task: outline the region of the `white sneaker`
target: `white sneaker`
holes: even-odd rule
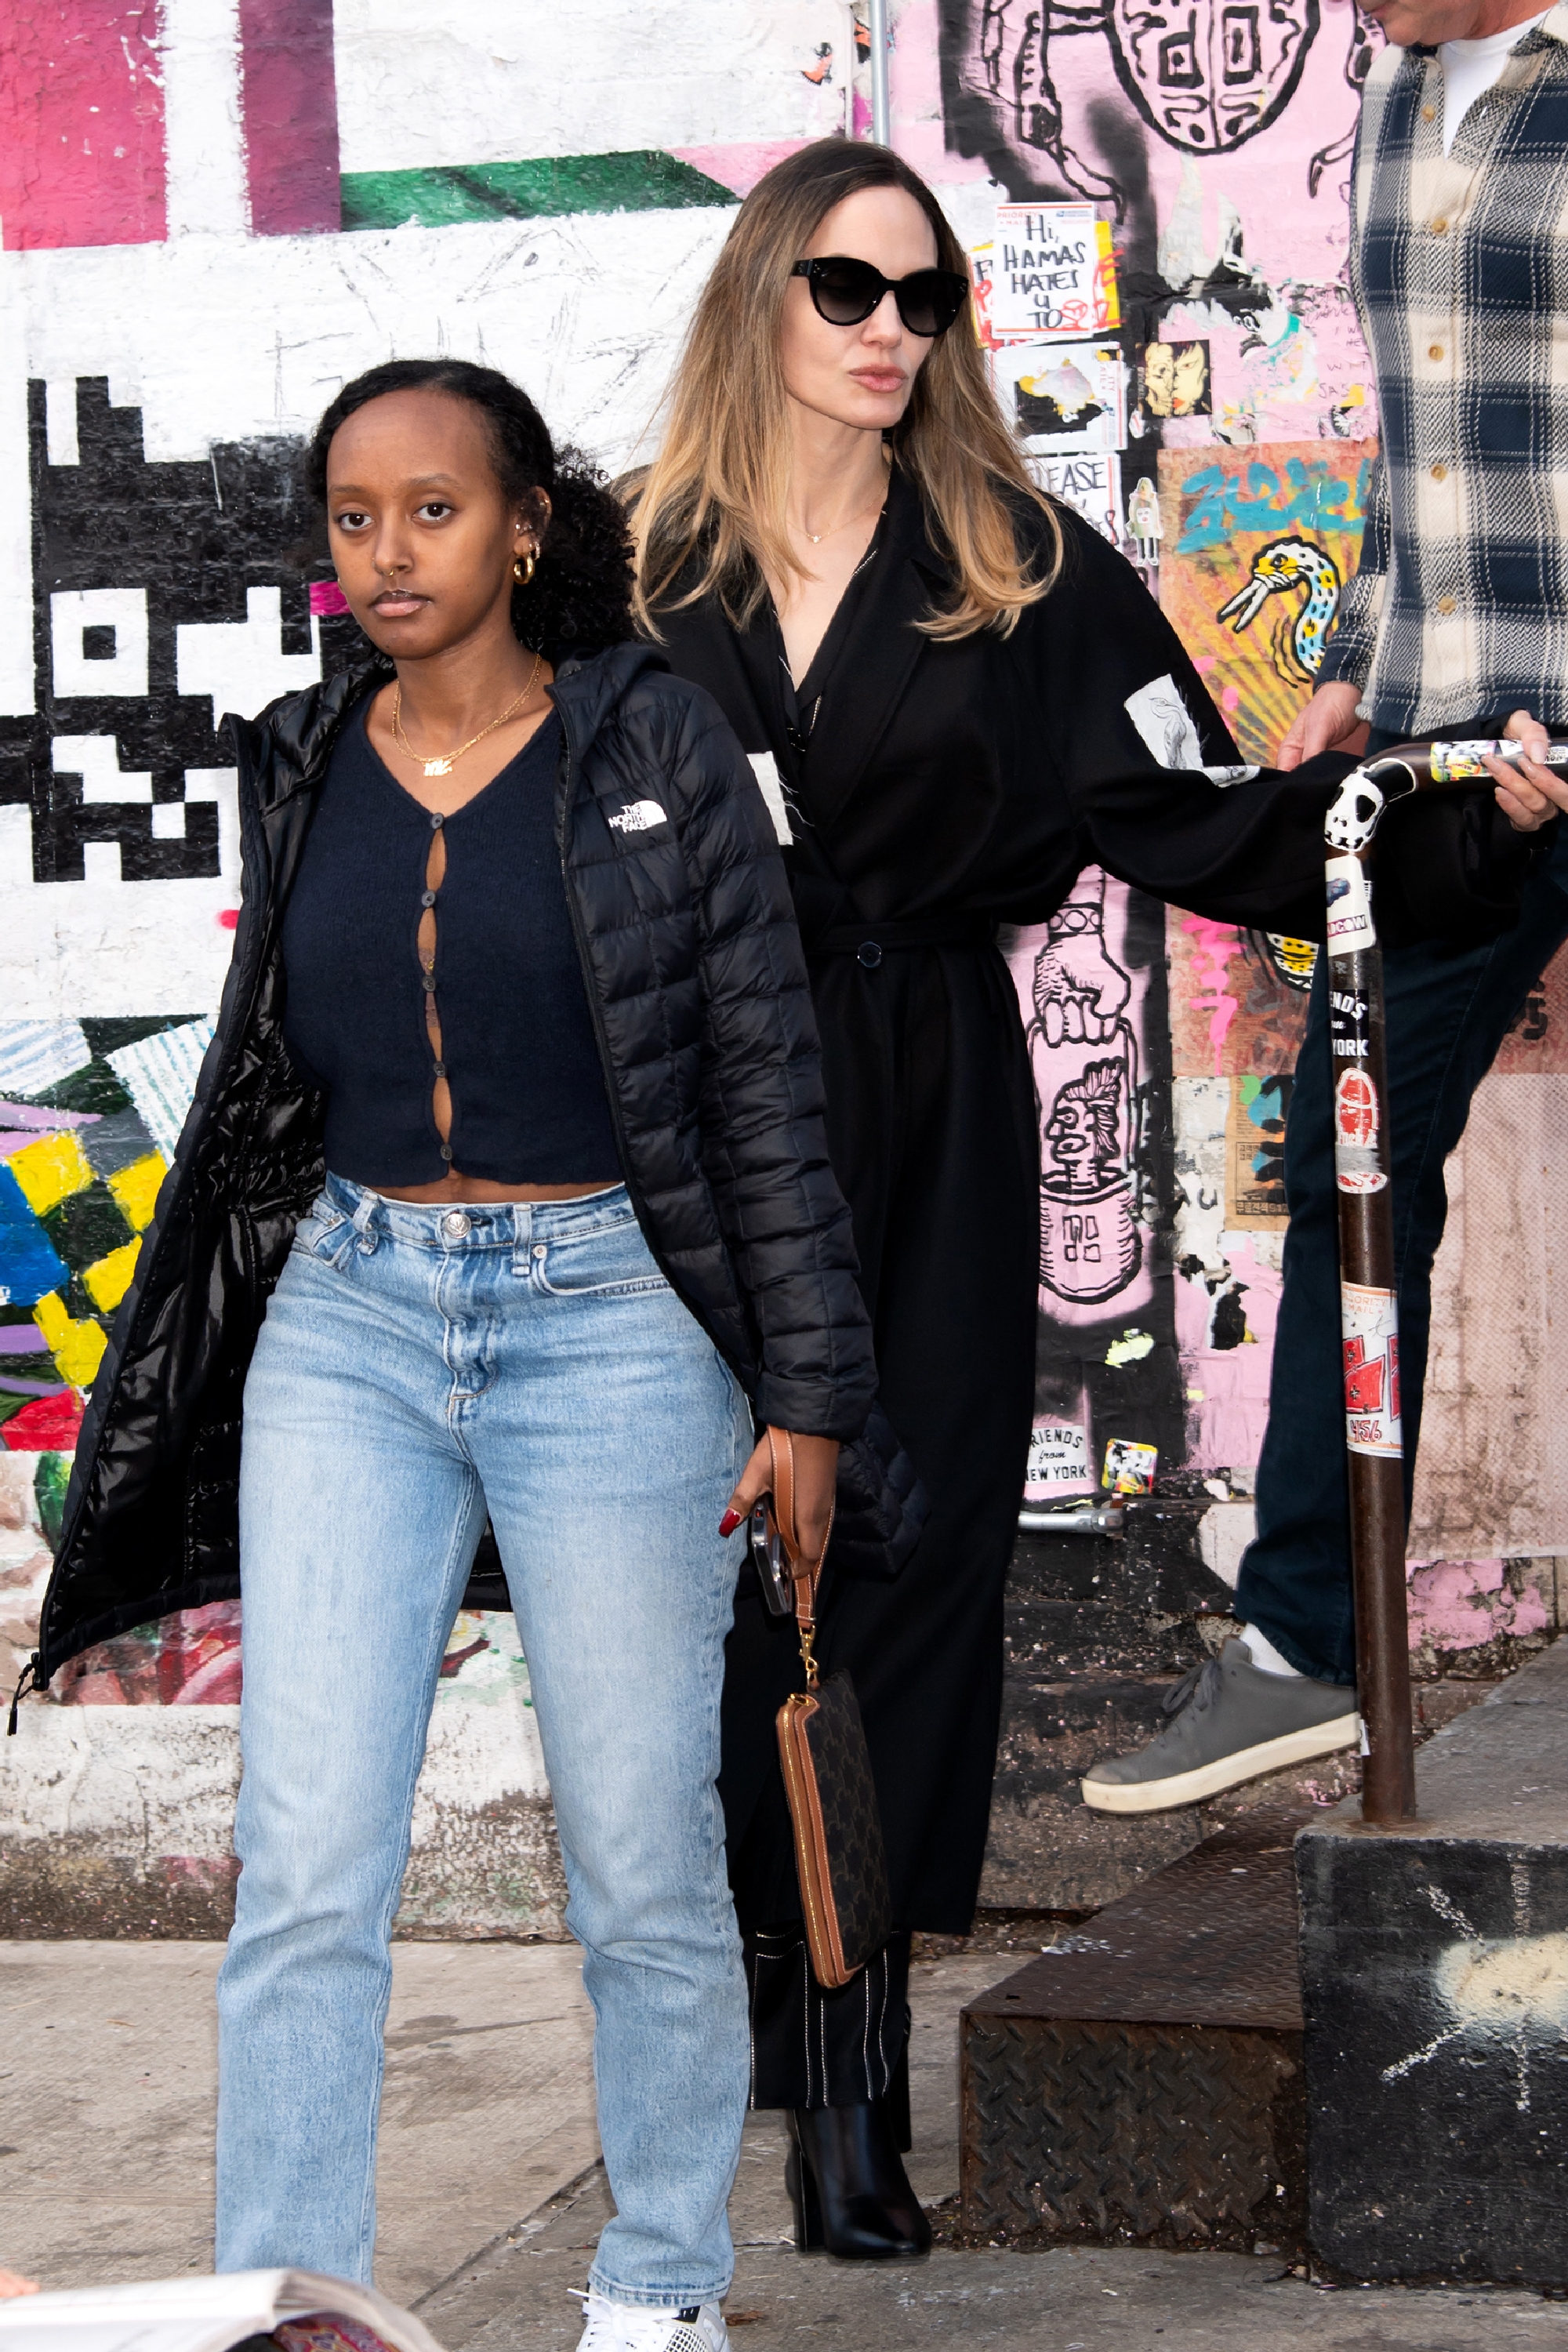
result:
[[[648,2308],[616,2302],[594,2289],[584,2301],[585,2325],[577,2352],[731,2352],[731,2344],[721,2308],[715,2302],[679,2310]]]

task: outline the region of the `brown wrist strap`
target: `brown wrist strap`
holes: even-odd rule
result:
[[[793,1432],[769,1424],[766,1432],[770,1451],[773,1516],[784,1550],[787,1570],[794,1588],[796,1620],[801,1637],[802,1654],[810,1681],[815,1685],[817,1669],[811,1651],[816,1627],[816,1599],[827,1542],[815,1559],[807,1558],[801,1544],[796,1517],[796,1465]],[[827,1535],[831,1535],[832,1513],[830,1509]]]

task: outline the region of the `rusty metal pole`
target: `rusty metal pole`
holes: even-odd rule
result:
[[[1415,1784],[1405,1560],[1405,1523],[1382,962],[1373,920],[1369,861],[1384,797],[1371,775],[1360,771],[1347,780],[1326,822],[1329,979],[1345,1417],[1359,1703],[1363,1728],[1363,1815],[1371,1822],[1395,1822],[1415,1813]]]
[[[1394,1823],[1413,1817],[1415,1808],[1405,1553],[1406,1534],[1398,1330],[1384,1046],[1384,998],[1369,869],[1374,836],[1386,804],[1416,791],[1476,789],[1490,782],[1484,758],[1517,759],[1518,743],[1480,741],[1398,745],[1348,776],[1326,818],[1329,982],[1345,1416],[1359,1702],[1363,1729],[1363,1817],[1371,1823]],[[1552,744],[1547,764],[1568,768],[1568,745]]]

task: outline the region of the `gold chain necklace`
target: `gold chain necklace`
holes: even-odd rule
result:
[[[446,754],[427,759],[414,751],[402,726],[401,716],[401,679],[395,686],[392,719],[392,731],[395,741],[406,755],[420,764],[425,778],[433,779],[447,775],[459,759],[477,743],[512,717],[531,694],[542,664],[542,651],[536,654],[533,669],[524,688],[503,712],[455,750]]]
[[[878,510],[885,502],[886,495],[884,490],[883,499],[877,502],[877,509],[870,506],[864,507],[845,522],[824,532],[813,533],[805,530],[804,524],[798,526],[802,534],[814,545],[819,545],[826,537],[838,535],[863,519],[866,514]]]

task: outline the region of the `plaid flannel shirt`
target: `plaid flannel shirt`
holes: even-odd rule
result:
[[[1347,584],[1319,677],[1360,685],[1362,716],[1397,733],[1422,736],[1526,707],[1554,728],[1568,724],[1568,0],[1562,0],[1509,56],[1498,83],[1468,110],[1448,157],[1442,152],[1443,68],[1435,49],[1387,47],[1372,67],[1358,130],[1352,198],[1352,282],[1377,383],[1382,435],[1358,572]]]

